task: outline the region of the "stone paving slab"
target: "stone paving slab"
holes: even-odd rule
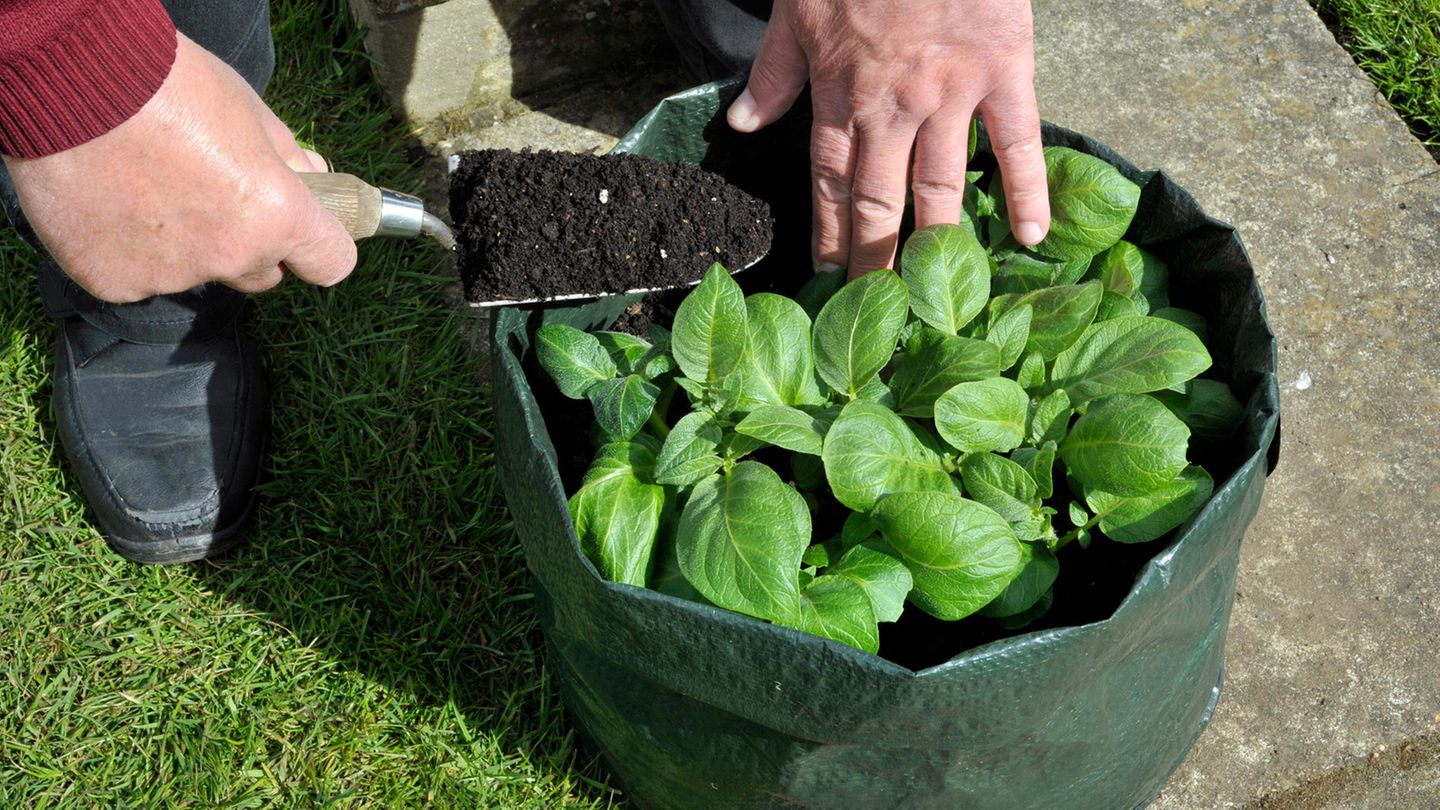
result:
[[[1163,167],[1215,216],[1236,225],[1256,265],[1280,345],[1282,458],[1243,550],[1227,653],[1227,681],[1214,721],[1154,808],[1230,808],[1286,791],[1436,729],[1440,716],[1440,471],[1435,459],[1440,438],[1440,170],[1302,0],[1231,2],[1148,0],[1049,0],[1036,4],[1037,86],[1043,117],[1096,137],[1142,167]],[[1279,807],[1440,807],[1440,788],[1418,770],[1359,773],[1352,797]],[[1362,785],[1393,778],[1429,801],[1415,805],[1382,788],[1366,795]]]
[[[1440,167],[1412,137],[1303,0],[1048,0],[1035,3],[1039,97],[1043,117],[1104,141],[1139,166],[1164,168],[1214,215],[1237,226],[1257,266],[1280,343],[1283,425],[1281,461],[1244,547],[1227,652],[1227,682],[1213,723],[1155,803],[1154,808],[1415,808],[1440,806],[1440,505],[1440,327]],[[591,94],[580,84],[552,106],[537,104],[498,118],[494,127],[451,137],[448,145],[605,149],[647,108],[684,82],[675,68],[646,63],[617,76],[633,79]]]

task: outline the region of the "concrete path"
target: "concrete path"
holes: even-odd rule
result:
[[[1041,115],[1104,141],[1138,165],[1163,167],[1214,215],[1237,226],[1254,260],[1280,343],[1283,436],[1280,463],[1244,546],[1227,655],[1228,680],[1213,723],[1155,806],[1160,809],[1234,807],[1268,796],[1267,807],[1423,808],[1440,806],[1440,547],[1435,526],[1440,522],[1440,389],[1440,326],[1440,167],[1413,138],[1303,0],[1216,2],[1145,0],[1053,0],[1035,4]]]
[[[1281,461],[1244,549],[1228,647],[1228,679],[1213,723],[1154,808],[1423,808],[1440,806],[1440,470],[1440,326],[1440,166],[1423,150],[1302,0],[1048,0],[1036,3],[1039,98],[1043,117],[1098,138],[1141,167],[1163,167],[1214,215],[1237,226],[1255,261],[1281,347],[1283,430]],[[484,106],[498,123],[485,131],[442,133],[441,148],[484,145],[603,150],[664,93],[686,85],[677,68],[644,45],[646,57],[604,80],[571,74],[538,103]],[[633,17],[610,19],[601,5],[592,25],[634,25]],[[538,6],[533,0],[492,0],[494,6]],[[625,15],[647,13],[626,0]]]

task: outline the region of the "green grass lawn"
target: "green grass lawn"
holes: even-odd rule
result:
[[[450,276],[429,244],[367,243],[354,278],[327,292],[292,282],[256,300],[250,324],[265,348],[274,392],[274,427],[267,500],[249,549],[224,561],[169,568],[133,566],[112,554],[91,526],[59,452],[49,414],[52,325],[41,315],[30,252],[0,227],[0,673],[0,808],[145,806],[164,807],[460,806],[509,808],[604,807],[617,801],[596,764],[582,755],[543,667],[525,567],[496,486],[486,398],[464,344],[464,319],[443,297]],[[280,115],[340,167],[394,189],[417,190],[422,177],[404,156],[405,141],[373,87],[367,63],[337,1],[274,3],[279,64],[270,97]]]
[[[1440,161],[1440,0],[1310,0],[1344,46],[1436,158]]]

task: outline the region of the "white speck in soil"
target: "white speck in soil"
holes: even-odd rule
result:
[[[1292,383],[1292,387],[1297,391],[1304,391],[1311,387],[1313,383],[1312,378],[1308,371],[1302,370],[1296,380]]]
[[[601,204],[607,204],[609,199],[609,189],[601,189],[598,194],[598,199]]]
[[[1336,261],[1332,253],[1326,250],[1324,253],[1327,263],[1333,265]]]
[[[663,247],[659,249],[659,254],[662,259],[667,259],[668,257],[667,251]]]

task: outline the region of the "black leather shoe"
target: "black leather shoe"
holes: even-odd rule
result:
[[[244,297],[225,288],[207,288],[130,305],[111,305],[96,301],[51,268],[42,270],[42,289],[49,311],[60,318],[53,402],[60,438],[98,525],[118,554],[142,564],[191,562],[220,554],[240,544],[256,518],[256,488],[268,429],[267,394],[255,344],[243,331],[238,316]],[[61,293],[69,311],[63,311],[56,293]]]

